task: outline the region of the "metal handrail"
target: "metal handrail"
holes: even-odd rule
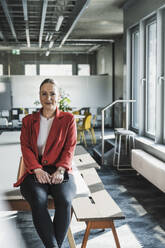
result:
[[[109,109],[110,108],[117,103],[126,103],[126,128],[128,131],[128,105],[129,103],[133,103],[137,101],[135,100],[117,100],[115,101],[110,104],[109,104],[106,106],[101,110],[102,118],[102,129],[101,133],[102,139],[102,155],[101,162],[103,166],[104,162],[104,121],[105,123],[104,118],[104,114],[105,110]]]

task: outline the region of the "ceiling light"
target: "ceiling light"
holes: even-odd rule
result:
[[[88,54],[89,53],[98,49],[101,45],[102,44],[97,44],[99,45],[95,45],[88,50]]]
[[[0,31],[0,37],[3,41],[4,39],[4,37],[2,31]]]
[[[54,44],[54,40],[51,40],[49,44],[49,49],[51,49],[52,48]]]
[[[51,51],[47,50],[45,55],[48,56],[49,56],[50,52]]]
[[[55,30],[58,32],[61,26],[64,19],[64,15],[63,17],[62,15],[58,17],[58,19]]]
[[[45,38],[45,41],[48,41],[49,36],[49,32],[48,32]]]
[[[27,47],[30,47],[30,41],[29,28],[26,28],[26,35],[27,43]]]
[[[50,35],[48,41],[51,41],[53,37],[53,33],[50,33]]]

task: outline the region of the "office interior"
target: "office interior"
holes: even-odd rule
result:
[[[114,135],[116,128],[122,128],[132,131],[135,135],[135,148],[145,152],[142,157],[149,156],[143,163],[145,168],[140,171],[135,167],[135,173],[141,174],[149,183],[151,187],[156,187],[162,198],[165,191],[164,182],[160,183],[165,173],[165,152],[165,46],[165,0],[100,0],[83,0],[21,1],[10,1],[4,0],[5,4],[0,1],[0,134],[0,140],[4,132],[20,132],[23,117],[40,109],[39,96],[39,85],[46,78],[53,78],[58,84],[63,94],[70,99],[70,112],[77,111],[83,115],[87,109],[96,119],[94,129],[97,141],[94,145],[87,134],[87,147],[103,168],[112,168],[116,174],[127,173],[131,176],[132,171],[122,172],[117,170],[113,165],[114,141],[110,147],[111,151],[107,150],[106,140],[104,140],[105,152],[104,163],[102,163],[102,147],[103,143],[101,136],[104,124],[104,131]],[[143,247],[165,248],[165,227],[162,223],[160,237],[152,246],[147,237],[147,242],[142,238]],[[116,101],[115,105],[104,112],[104,122],[102,122],[102,109]],[[9,167],[5,166],[0,174],[7,176]],[[11,183],[17,172],[16,168],[9,180]],[[57,27],[58,19],[62,15],[61,27]],[[127,105],[123,100],[136,100]],[[158,163],[156,170],[152,162]],[[4,185],[3,192],[7,184],[3,178]],[[134,248],[142,247],[135,244]],[[100,248],[107,248],[106,244]],[[45,7],[45,20],[43,17]],[[35,18],[40,21],[35,23]],[[157,170],[160,175],[156,176]],[[164,219],[164,214],[160,216]]]

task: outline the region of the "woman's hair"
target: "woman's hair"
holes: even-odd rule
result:
[[[46,79],[42,82],[40,86],[40,91],[42,87],[42,86],[47,83],[51,83],[52,84],[58,89],[58,87],[57,83],[55,83],[53,79],[50,79],[48,78]]]

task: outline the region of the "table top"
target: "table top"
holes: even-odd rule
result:
[[[0,145],[10,144],[15,143],[15,144],[18,143],[20,144],[20,133],[22,132],[18,131],[4,131],[6,132],[2,132],[2,134],[0,136]]]

